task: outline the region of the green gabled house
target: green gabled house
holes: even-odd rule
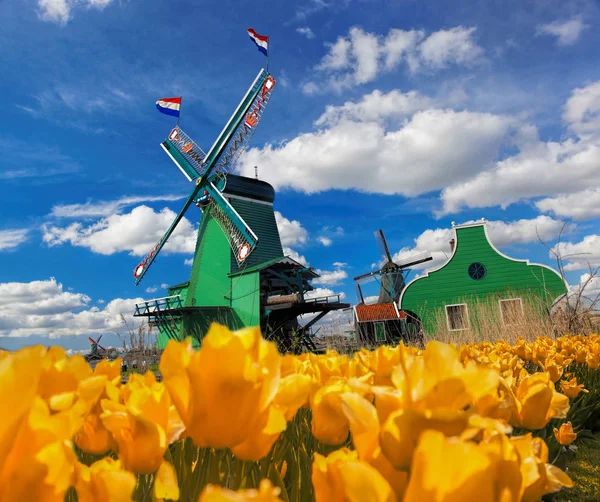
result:
[[[230,206],[254,232],[258,240],[256,249],[239,265],[228,238],[214,214],[214,207],[209,200],[203,205],[190,279],[186,282],[169,287],[167,297],[137,304],[134,316],[144,316],[159,330],[158,345],[162,349],[170,339],[182,340],[190,335],[198,346],[211,324],[216,322],[234,329],[251,326],[260,326],[264,335],[276,340],[282,350],[301,349],[295,345],[299,341],[310,349],[315,349],[309,334],[310,327],[330,311],[350,307],[345,303],[341,303],[339,296],[324,298],[310,298],[309,294],[313,289],[309,281],[318,277],[314,270],[284,255],[273,207],[275,192],[272,186],[264,181],[229,174],[222,190],[222,195]],[[300,325],[298,315],[316,313],[316,317],[308,323]]]
[[[433,334],[441,321],[449,331],[467,331],[478,321],[476,313],[482,304],[507,326],[519,317],[535,312],[544,315],[560,297],[567,293],[568,285],[555,270],[545,265],[530,264],[528,260],[513,259],[500,252],[489,239],[485,219],[480,222],[462,225],[452,225],[455,235],[450,244],[452,253],[448,261],[438,268],[430,271],[408,283],[398,301],[400,309],[422,323],[424,332]]]

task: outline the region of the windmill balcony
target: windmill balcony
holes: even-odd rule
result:
[[[183,306],[183,300],[181,295],[175,295],[158,299],[149,300],[142,303],[136,304],[135,309],[134,316],[145,316],[163,311],[175,309],[181,309]]]

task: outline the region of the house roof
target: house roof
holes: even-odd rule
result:
[[[355,307],[356,317],[358,322],[365,322],[382,321],[399,319],[398,311],[394,303],[390,302],[391,303],[386,303],[367,305],[360,304]]]

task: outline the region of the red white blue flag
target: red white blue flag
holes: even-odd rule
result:
[[[253,28],[249,28],[247,31],[250,38],[256,45],[259,51],[263,53],[266,56],[268,56],[268,41],[269,37],[267,36],[260,35],[255,32]]]
[[[181,101],[182,97],[177,97],[175,98],[164,98],[160,99],[156,102],[156,106],[158,110],[162,113],[169,115],[174,116],[179,118],[180,113]]]

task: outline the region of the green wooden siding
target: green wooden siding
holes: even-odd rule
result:
[[[423,322],[425,331],[431,331],[438,311],[448,305],[476,301],[482,301],[493,296],[500,298],[512,298],[517,294],[523,297],[533,296],[539,299],[543,305],[550,306],[555,299],[566,292],[566,287],[559,274],[549,268],[537,265],[530,265],[523,261],[514,261],[503,256],[494,249],[487,239],[483,225],[456,229],[456,249],[454,254],[444,266],[409,284],[400,299],[400,307],[418,315]],[[482,280],[473,280],[468,273],[468,267],[475,262],[483,264],[488,272]]]
[[[228,200],[257,236],[258,240],[257,246],[240,268],[238,266],[232,252],[231,254],[231,272],[233,273],[257,265],[275,258],[283,257],[283,251],[272,205],[246,200],[232,198]]]
[[[242,322],[244,326],[253,326],[260,325],[260,272],[253,273],[237,276],[232,279],[233,286],[232,291],[232,307]]]
[[[200,223],[193,266],[185,306],[202,306],[213,307],[222,306],[230,307],[230,302],[227,298],[230,292],[231,282],[228,276],[230,272],[230,260],[231,252],[229,244],[219,225],[212,217],[210,211],[204,211]]]

